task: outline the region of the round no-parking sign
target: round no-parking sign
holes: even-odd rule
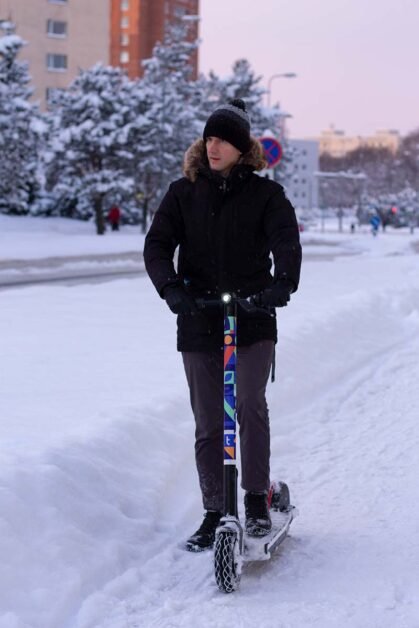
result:
[[[282,146],[275,138],[271,137],[263,137],[259,140],[264,148],[265,157],[268,162],[268,167],[271,168],[275,166],[281,159],[283,154]]]

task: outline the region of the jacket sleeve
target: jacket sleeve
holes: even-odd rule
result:
[[[178,277],[174,265],[174,254],[182,236],[182,219],[178,200],[174,191],[172,183],[163,199],[155,215],[151,226],[145,240],[144,251],[143,252],[146,270],[159,294],[163,299],[163,292],[166,287],[178,284]]]
[[[299,234],[299,230],[294,208],[286,196],[281,186],[280,190],[271,197],[267,204],[264,220],[264,228],[274,260],[274,281],[282,278],[289,280],[294,284],[294,293],[298,287],[300,276],[302,253]]]

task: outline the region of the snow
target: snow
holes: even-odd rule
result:
[[[175,320],[146,277],[95,284],[32,287],[0,291],[1,364],[0,389],[0,628],[165,628],[274,626],[280,628],[418,628],[419,509],[417,495],[419,428],[419,257],[419,237],[400,230],[381,234],[336,232],[330,222],[325,233],[310,231],[302,234],[305,258],[300,289],[288,307],[279,311],[279,342],[277,348],[277,381],[268,387],[272,437],[272,477],[288,481],[299,516],[291,525],[291,534],[270,562],[245,566],[239,591],[229,596],[219,593],[214,583],[211,553],[190,554],[181,550],[181,541],[198,526],[202,512],[193,455],[193,422],[180,356],[175,350]],[[141,248],[142,238],[134,228],[95,237],[92,224],[0,216],[1,260],[130,251]]]
[[[20,217],[0,215],[0,264],[8,260],[32,260],[50,257],[58,257],[85,255],[104,255],[108,254],[141,251],[144,243],[144,236],[140,232],[140,227],[123,225],[120,231],[116,232],[107,231],[104,236],[97,236],[94,221],[86,222],[62,218]]]

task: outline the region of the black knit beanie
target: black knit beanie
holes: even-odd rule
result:
[[[204,129],[203,136],[204,141],[209,137],[217,137],[227,141],[242,153],[246,153],[250,148],[251,144],[250,133],[250,119],[246,109],[244,101],[240,99],[234,99],[227,104],[219,107],[212,113],[208,119]]]

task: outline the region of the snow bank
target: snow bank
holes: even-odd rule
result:
[[[0,262],[7,260],[26,260],[50,257],[57,257],[128,252],[143,251],[144,235],[140,233],[140,227],[124,225],[119,232],[107,231],[103,237],[95,234],[95,226],[93,222],[84,222],[62,218],[22,217],[0,215]]]

